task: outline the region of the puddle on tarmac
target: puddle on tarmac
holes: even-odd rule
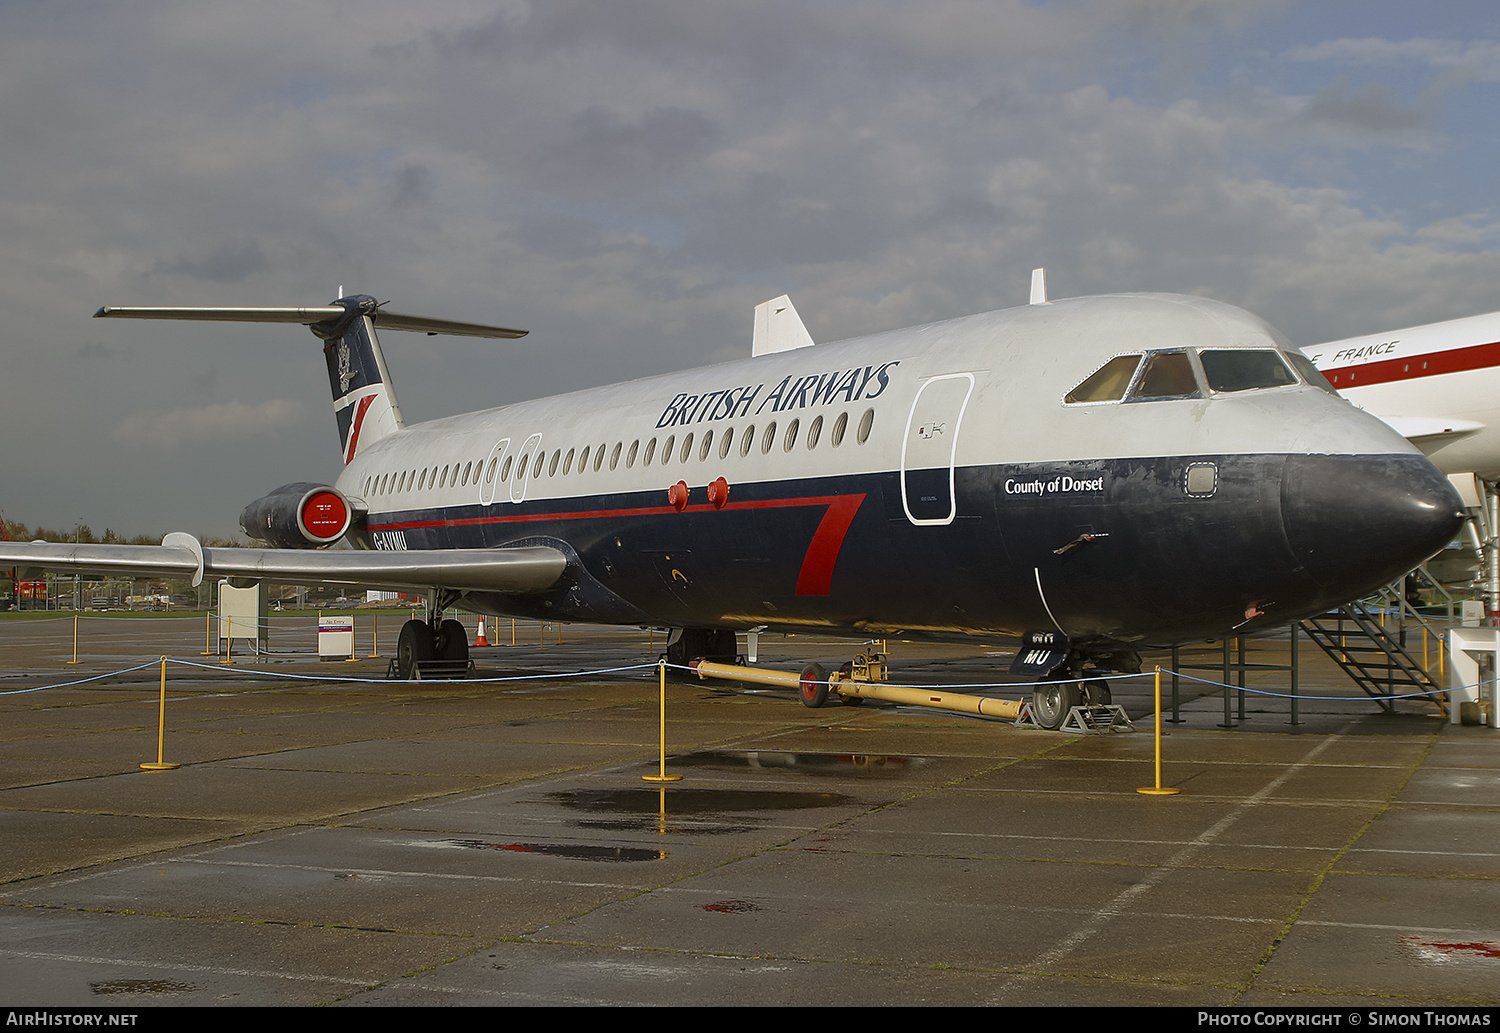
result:
[[[920,756],[805,753],[800,752],[708,750],[674,756],[669,763],[682,767],[726,769],[731,770],[750,768],[759,770],[780,769],[815,775],[838,775],[868,777],[898,777],[910,774],[932,762],[932,758]]]
[[[856,799],[840,793],[755,790],[673,788],[607,790],[576,790],[549,794],[547,799],[568,809],[585,812],[577,823],[581,828],[599,831],[624,832],[648,831],[694,835],[740,834],[757,831],[768,823],[770,816],[762,812],[780,812],[851,805]]]
[[[472,840],[449,840],[449,845],[472,849],[489,849],[563,857],[594,862],[630,862],[662,860],[668,856],[666,851],[655,849],[566,844],[514,843],[491,842]]]
[[[850,796],[832,792],[802,792],[777,790],[669,788],[665,794],[666,810],[673,815],[718,816],[728,813],[764,811],[786,811],[848,805],[857,802]],[[624,813],[657,815],[662,808],[663,798],[660,790],[645,788],[576,790],[548,794],[548,799],[567,808],[593,813]]]
[[[195,985],[160,979],[122,979],[90,983],[91,991],[97,995],[117,995],[174,994],[195,991],[199,988]]]

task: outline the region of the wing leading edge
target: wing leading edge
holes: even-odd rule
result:
[[[189,534],[172,533],[159,546],[95,545],[38,542],[26,543],[0,542],[0,565],[28,569],[150,577],[189,578],[195,586],[205,578],[230,578],[243,581],[269,580],[295,584],[325,584],[394,589],[405,588],[531,594],[545,591],[557,582],[568,562],[561,551],[543,546],[490,549],[385,551],[205,548]]]

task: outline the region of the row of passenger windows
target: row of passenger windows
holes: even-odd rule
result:
[[[1064,396],[1066,404],[1122,401],[1129,390],[1130,400],[1203,397],[1205,385],[1209,391],[1223,393],[1295,385],[1299,381],[1294,368],[1309,385],[1333,392],[1328,380],[1301,353],[1264,349],[1187,349],[1116,356]]]
[[[539,479],[545,467],[548,476],[567,475],[571,472],[601,471],[607,461],[609,470],[617,469],[623,452],[625,469],[633,468],[638,458],[644,468],[656,462],[664,466],[672,462],[687,463],[695,453],[699,462],[706,461],[716,450],[718,458],[725,461],[736,448],[740,457],[747,457],[758,444],[760,454],[769,454],[779,444],[783,452],[791,453],[800,441],[810,451],[823,442],[836,449],[845,442],[850,415],[844,411],[835,418],[825,437],[823,415],[812,418],[803,434],[800,418],[794,418],[782,428],[773,420],[759,430],[753,423],[739,431],[729,426],[717,437],[712,427],[698,436],[690,431],[679,441],[674,433],[659,443],[655,436],[647,441],[642,455],[640,439],[631,442],[627,451],[623,442],[616,442],[611,450],[606,442],[595,448],[553,450],[549,461],[545,450],[522,454],[518,460],[507,453],[499,470],[499,480],[523,479],[530,464],[530,477]],[[366,496],[429,488],[461,487],[480,484],[481,474],[487,484],[494,480],[501,456],[491,456],[487,465],[483,459],[424,469],[374,475],[365,479],[363,492]],[[854,434],[856,442],[862,445],[869,439],[875,415],[873,407],[863,413]]]

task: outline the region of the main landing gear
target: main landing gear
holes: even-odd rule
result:
[[[469,648],[466,629],[461,622],[453,619],[439,620],[436,627],[424,620],[412,619],[404,624],[399,634],[396,655],[391,667],[391,676],[405,681],[419,677],[424,672],[455,677],[467,672],[469,661]]]

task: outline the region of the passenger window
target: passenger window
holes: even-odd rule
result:
[[[789,452],[793,449],[798,435],[800,420],[794,418],[788,426],[783,442],[783,448],[785,452]]]
[[[726,429],[720,443],[719,452],[719,458],[721,461],[726,459],[732,447],[734,432],[732,427]]]
[[[490,460],[486,477],[486,482],[493,481],[496,466],[499,461],[498,455]],[[505,475],[501,474],[501,480],[505,479]]]
[[[579,456],[578,466],[578,470],[580,474],[585,472],[588,462],[590,454],[591,446],[586,446]]]
[[[626,469],[632,468],[639,448],[639,442],[637,438],[632,443],[626,457]]]
[[[1216,350],[1206,349],[1198,352],[1209,388],[1220,393],[1291,385],[1296,383],[1296,378],[1276,351],[1268,349],[1260,350],[1230,349]]]
[[[675,435],[669,435],[662,448],[661,465],[667,465],[671,459],[673,447],[675,442]],[[649,456],[647,461],[649,464]]]
[[[772,421],[767,425],[762,437],[761,448],[762,454],[768,454],[774,444],[776,435],[776,422]]]
[[[516,468],[516,477],[518,481],[524,474],[530,460],[530,454],[528,453],[522,456]]]
[[[507,456],[500,474],[500,479],[503,481],[508,479],[511,470],[514,457]],[[491,465],[493,470],[493,461]]]
[[[1200,393],[1189,357],[1185,352],[1163,352],[1150,356],[1132,398],[1138,400],[1158,398],[1198,397]]]
[[[611,454],[609,462],[609,466],[612,471],[616,469],[620,456],[622,448],[622,442],[617,442]]]
[[[595,472],[599,472],[602,467],[607,443],[602,443],[600,447],[596,452],[595,463]],[[610,461],[610,467],[612,471],[615,467],[616,461],[618,457],[619,447],[618,442],[616,448],[614,455]]]
[[[546,453],[539,451],[536,456],[531,475],[534,478],[539,478]]]
[[[679,457],[679,463],[685,463],[690,458],[694,436],[691,432],[684,439]]]
[[[648,443],[642,460],[643,466],[649,466],[653,460],[657,442],[653,436]],[[631,465],[627,460],[627,466]]]
[[[1116,356],[1067,394],[1064,399],[1065,403],[1102,402],[1118,401],[1123,398],[1142,356],[1137,354]]]
[[[815,447],[819,439],[824,418],[820,415],[814,419],[810,425],[806,441],[807,447],[810,450]]]
[[[419,491],[425,489],[427,475],[427,471],[424,469],[420,474],[417,487]]]
[[[751,449],[754,436],[755,428],[752,423],[745,430],[742,436],[740,448],[740,455],[742,458],[746,457]]]
[[[698,458],[700,462],[706,461],[710,453],[713,436],[713,430],[706,431],[700,445]]]
[[[866,443],[873,425],[874,416],[875,416],[873,408],[866,410],[861,419],[857,434],[857,443],[862,445]]]
[[[576,451],[570,447],[563,461],[562,474],[565,476],[570,472]]]
[[[552,455],[548,470],[548,477],[555,476],[558,468],[561,455],[561,449],[556,449]]]
[[[843,412],[837,418],[833,429],[831,441],[832,447],[836,448],[840,446],[844,437],[848,420],[848,416],[847,412]]]

